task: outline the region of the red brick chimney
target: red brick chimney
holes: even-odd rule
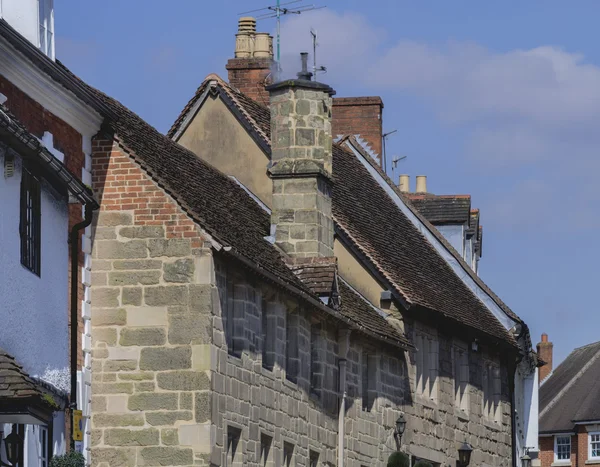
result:
[[[553,366],[553,343],[548,341],[548,335],[544,332],[541,337],[541,342],[537,344],[537,351],[539,356],[546,364],[540,368],[539,373],[539,379],[540,383],[552,372]]]
[[[239,21],[236,37],[235,58],[229,59],[227,65],[229,83],[245,95],[266,106],[269,106],[269,94],[264,87],[272,83],[271,74],[273,63],[272,37],[267,33],[256,33],[256,19],[249,17],[242,17]]]
[[[382,154],[382,113],[384,105],[380,97],[376,96],[374,97],[360,97],[338,98],[333,98],[332,121],[332,130],[334,138],[339,135],[358,135],[366,141],[374,152],[376,152],[380,161]]]

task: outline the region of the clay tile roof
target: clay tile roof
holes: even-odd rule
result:
[[[264,238],[270,233],[270,215],[236,182],[155,129],[117,101],[81,81],[96,96],[119,117],[110,123],[121,143],[130,154],[178,203],[198,224],[219,242],[233,248],[234,252],[270,274],[291,285],[308,296],[318,299],[310,287],[323,288],[330,271],[312,271],[308,267],[306,274],[309,286],[301,281],[287,264],[288,258],[284,258],[281,252]],[[235,104],[243,107],[244,115],[250,116],[257,108],[248,99]],[[237,99],[239,93],[227,86],[227,94]],[[331,309],[331,315],[346,319],[343,315]],[[266,108],[261,108],[265,122],[269,117],[265,113]],[[351,320],[355,327],[367,329]],[[327,289],[331,292],[331,281]],[[306,273],[296,271],[301,276]],[[350,304],[344,309],[349,310]]]
[[[344,280],[339,280],[339,291],[341,299],[340,313],[349,319],[353,321],[370,333],[377,335],[387,340],[396,341],[407,347],[412,347],[410,341],[400,332],[394,328],[374,306],[351,287]]]
[[[322,295],[331,293],[333,283],[337,269],[336,258],[298,258],[289,266],[297,277],[313,291],[317,295]]]
[[[0,399],[18,400],[28,398],[38,398],[43,395],[36,383],[22,368],[15,360],[12,356],[2,349],[0,349]]]
[[[539,429],[540,433],[573,432],[575,422],[595,421],[600,420],[600,377],[600,341],[586,346],[575,349],[553,372],[541,385],[539,391],[539,406],[540,414]]]
[[[469,223],[470,219],[471,203],[471,199],[470,195],[444,195],[422,194],[410,193],[408,196],[412,203],[426,219],[434,225],[445,224]]]
[[[425,307],[441,313],[450,318],[514,345],[514,339],[483,304],[466,286],[411,222],[403,214],[355,156],[340,146],[343,140],[333,146],[333,211],[336,224],[362,251],[397,289],[409,303]],[[240,93],[220,78],[216,85],[232,99],[232,104],[242,112],[255,132],[270,143],[269,109],[253,101],[247,108],[247,99],[239,99]],[[521,321],[487,286],[471,269],[431,223],[430,224],[408,200],[407,205],[464,267],[467,272],[513,320]],[[376,165],[372,164],[392,187],[402,196],[398,189]],[[199,89],[195,98],[208,83],[209,79],[215,79],[212,75]],[[258,121],[253,115],[258,114]]]

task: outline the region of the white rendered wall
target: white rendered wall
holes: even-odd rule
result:
[[[4,157],[0,156],[0,240],[0,296],[2,300],[0,304],[0,347],[15,357],[30,375],[38,376],[68,391],[69,362],[68,311],[68,208],[65,200],[57,198],[47,185],[42,184],[41,205],[42,216],[41,233],[41,278],[21,265],[19,228],[20,204],[21,158],[15,156],[15,174],[9,178],[3,177]]]
[[[38,0],[0,0],[1,9],[0,14],[10,25],[37,47],[39,46],[39,21],[38,23],[39,7]]]

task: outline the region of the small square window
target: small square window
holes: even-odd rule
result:
[[[569,461],[571,454],[571,436],[555,436],[555,461]]]

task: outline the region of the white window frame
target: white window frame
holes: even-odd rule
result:
[[[555,435],[554,438],[554,461],[557,462],[568,462],[570,463],[572,451],[572,440],[571,435]],[[558,454],[558,444],[559,446],[558,440],[562,438],[562,439],[566,439],[565,438],[569,440],[569,455],[567,459],[559,459]]]
[[[38,0],[38,21],[39,47],[42,52],[54,61],[55,55],[54,24],[54,13],[53,0]]]
[[[600,432],[596,431],[597,432],[588,432],[588,460],[600,460],[600,446],[598,448],[598,455],[596,456],[592,456],[592,443],[597,443],[600,445]],[[596,441],[592,441],[592,436],[596,436],[598,437]]]

